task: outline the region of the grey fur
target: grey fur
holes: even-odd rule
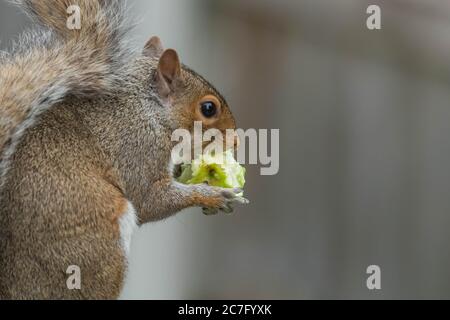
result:
[[[108,21],[107,27],[98,31],[108,36],[107,48],[98,48],[106,53],[107,59],[99,62],[104,64],[104,70],[98,73],[92,72],[88,66],[84,67],[77,65],[68,65],[61,74],[57,74],[53,79],[42,78],[41,90],[35,90],[35,96],[27,99],[32,98],[30,105],[16,105],[17,110],[26,110],[26,115],[16,123],[9,122],[9,126],[0,130],[0,134],[7,134],[10,140],[8,145],[0,146],[2,155],[0,159],[0,189],[3,184],[4,176],[8,170],[10,158],[25,131],[35,124],[35,119],[41,114],[70,95],[86,97],[87,96],[107,95],[120,89],[123,75],[127,68],[127,63],[130,59],[135,54],[125,42],[133,25],[125,20],[126,8],[126,1],[109,0],[107,5],[103,5],[102,9],[98,14],[98,19],[103,18]],[[41,28],[26,32],[14,43],[10,54],[3,54],[0,61],[0,65],[15,64],[17,60],[21,59],[26,61],[38,52],[55,51],[62,51],[56,55],[70,54],[64,60],[69,64],[73,61],[78,63],[77,55],[84,50],[95,50],[88,46],[92,40],[88,37],[96,38],[97,34],[93,33],[73,44],[73,51],[64,50],[67,45],[67,39],[63,39],[56,31],[51,29],[46,25],[42,25]],[[34,9],[32,0],[17,0],[12,2],[22,7],[25,11],[34,21],[42,23],[41,18]],[[91,89],[91,83],[101,81],[102,86]],[[83,72],[87,72],[84,80]],[[0,85],[2,85],[2,80],[0,76]],[[0,117],[2,110],[0,104]],[[3,136],[6,142],[7,137]],[[97,63],[93,61],[88,63]]]

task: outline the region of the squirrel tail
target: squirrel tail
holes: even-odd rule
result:
[[[123,0],[13,0],[12,2],[22,7],[31,18],[42,26],[41,31],[35,31],[22,37],[13,53],[0,55],[0,174],[2,178],[8,166],[9,159],[25,130],[33,124],[37,116],[68,96],[91,97],[111,94],[120,88],[120,77],[130,53],[124,44],[129,27],[124,18],[126,8]]]

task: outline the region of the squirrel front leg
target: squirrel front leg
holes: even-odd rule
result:
[[[138,213],[140,223],[158,220],[166,218],[186,208],[193,207],[202,207],[205,214],[214,214],[221,210],[227,213],[233,212],[233,205],[237,203],[245,204],[249,201],[237,195],[243,191],[239,188],[231,189],[210,186],[205,184],[189,185],[185,185],[178,182],[171,178],[166,178],[151,185],[150,195],[144,201]]]

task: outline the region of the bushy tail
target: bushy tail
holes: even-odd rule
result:
[[[42,26],[41,31],[32,32],[21,39],[16,52],[0,58],[0,175],[3,176],[7,168],[7,163],[23,133],[34,121],[37,116],[69,95],[74,96],[87,97],[113,93],[119,87],[121,70],[129,58],[129,54],[123,43],[126,38],[127,27],[124,22],[125,9],[123,0],[14,0],[13,2],[23,8],[31,18]],[[79,29],[75,29],[79,12]]]

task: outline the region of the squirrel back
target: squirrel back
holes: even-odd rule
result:
[[[31,18],[41,26],[39,30],[35,30],[25,35],[19,40],[18,51],[3,56],[0,61],[0,186],[8,168],[9,160],[24,133],[35,121],[36,117],[69,96],[82,97],[96,97],[110,94],[120,88],[121,77],[126,60],[130,58],[130,51],[123,43],[130,28],[124,17],[125,11],[124,1],[118,0],[101,1],[81,0],[15,0],[14,3],[22,7]],[[72,30],[67,27],[67,9],[72,5],[78,5],[81,13],[81,28]]]

